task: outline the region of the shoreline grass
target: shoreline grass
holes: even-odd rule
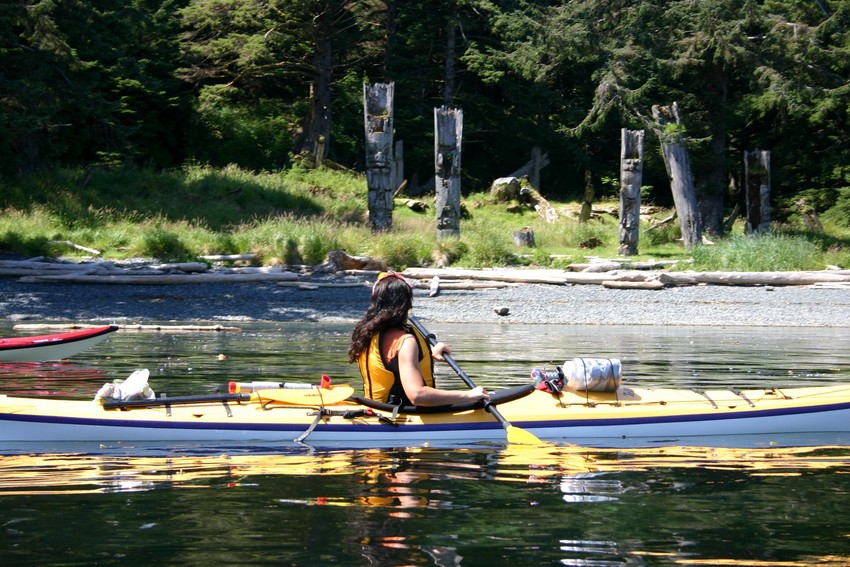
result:
[[[327,169],[253,173],[234,167],[219,169],[196,166],[162,173],[132,169],[98,170],[60,170],[32,177],[0,181],[0,253],[81,259],[87,255],[57,242],[67,241],[103,252],[100,258],[118,260],[141,257],[167,261],[190,261],[206,255],[255,254],[259,265],[320,264],[332,249],[380,259],[397,269],[438,263],[460,267],[494,267],[517,266],[563,267],[570,263],[585,263],[590,257],[618,258],[619,230],[616,202],[595,203],[593,219],[583,224],[577,220],[578,203],[549,202],[560,214],[557,222],[547,223],[530,207],[508,209],[506,205],[491,202],[486,194],[473,194],[463,199],[470,216],[462,221],[460,239],[437,242],[433,195],[420,198],[428,207],[423,214],[404,206],[405,198],[396,199],[392,230],[372,234],[368,224],[366,176]],[[808,232],[792,214],[767,235],[745,236],[740,220],[731,233],[713,244],[686,250],[681,243],[677,224],[647,230],[649,219],[643,219],[638,255],[623,260],[688,260],[687,269],[702,271],[762,271],[823,269],[830,265],[850,269],[850,228],[835,221],[836,215],[828,215],[824,233]],[[534,230],[536,247],[515,246],[511,233],[525,226]],[[659,209],[651,216],[656,220],[669,216],[670,210]]]

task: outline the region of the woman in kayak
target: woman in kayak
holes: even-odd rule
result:
[[[370,305],[364,316],[354,327],[349,354],[349,362],[358,362],[364,382],[364,395],[374,400],[403,405],[435,406],[488,399],[488,394],[482,387],[466,390],[446,390],[435,388],[433,369],[433,360],[444,361],[443,353],[450,354],[450,349],[445,343],[438,343],[431,349],[426,338],[414,328],[407,323],[407,315],[412,307],[413,293],[411,285],[400,275],[394,272],[380,273],[372,289]]]

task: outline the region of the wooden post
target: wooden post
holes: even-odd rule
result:
[[[393,109],[394,83],[378,83],[370,85],[363,84],[364,102],[364,115],[366,146],[366,171],[368,195],[369,220],[373,231],[389,230],[392,226],[393,195],[396,189],[393,165]]]
[[[592,172],[589,169],[585,171],[584,177],[585,185],[583,200],[580,211],[579,218],[579,223],[585,223],[590,220],[592,213],[592,207],[595,196],[595,191]]]
[[[391,185],[395,188],[394,190],[397,194],[404,181],[404,154],[403,141],[398,139],[395,143],[391,166],[392,170],[391,176],[392,180]]]
[[[532,147],[531,161],[532,165],[531,168],[531,172],[529,177],[529,181],[534,188],[540,190],[540,172],[543,165],[542,149],[538,146]]]
[[[316,141],[315,150],[315,167],[317,168],[321,166],[323,162],[323,158],[325,153],[325,136],[319,135]]]
[[[529,227],[524,227],[512,232],[512,236],[514,245],[519,246],[535,247],[536,246],[533,229]]]
[[[745,184],[746,210],[746,225],[745,229],[748,234],[769,232],[770,226],[770,151],[755,150],[744,153]]]
[[[640,213],[644,139],[644,130],[635,131],[622,128],[621,133],[621,154],[620,203],[620,238],[619,255],[638,255]]]
[[[460,226],[461,208],[460,204],[461,190],[461,150],[463,119],[462,110],[444,107],[434,108],[435,138],[435,176],[437,227],[437,239],[441,240],[448,237],[456,238],[460,237]]]
[[[665,166],[671,182],[671,189],[685,247],[690,248],[702,243],[702,227],[697,205],[696,191],[693,181],[688,152],[685,146],[677,104],[673,102],[672,106],[661,107],[657,105],[652,106],[653,116],[660,127],[656,132],[660,139]]]

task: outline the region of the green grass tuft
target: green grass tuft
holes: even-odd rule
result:
[[[696,247],[693,251],[693,269],[700,271],[766,271],[811,270],[824,268],[822,261],[818,261],[819,251],[817,245],[803,237],[778,234],[766,234],[764,235],[734,235],[714,245],[704,245]]]
[[[812,232],[793,213],[769,235],[754,236],[732,235],[692,250],[683,248],[678,223],[672,222],[650,230],[643,220],[637,257],[619,258],[618,203],[596,203],[590,221],[578,222],[579,203],[549,203],[558,213],[556,221],[547,223],[529,204],[493,202],[487,193],[465,196],[460,238],[437,241],[433,195],[417,197],[426,207],[425,213],[405,206],[406,196],[395,200],[392,230],[374,234],[369,227],[366,180],[362,174],[335,170],[294,168],[279,172],[254,173],[234,167],[218,168],[189,166],[164,172],[126,168],[83,170],[58,170],[31,177],[0,180],[0,252],[29,256],[85,257],[89,254],[53,241],[67,241],[103,252],[99,257],[116,260],[142,256],[164,261],[185,261],[212,254],[254,254],[258,265],[321,264],[332,249],[382,260],[395,269],[428,265],[476,267],[521,266],[564,268],[571,263],[586,263],[591,257],[627,260],[681,259],[689,270],[760,271],[822,269],[829,265],[850,269],[850,229],[847,225],[850,196],[846,190],[834,190],[824,202],[834,207],[822,213],[824,232]],[[526,227],[534,232],[535,247],[514,244],[513,233]],[[669,217],[671,211],[657,209],[657,219]],[[813,196],[809,199],[817,206],[825,206]]]

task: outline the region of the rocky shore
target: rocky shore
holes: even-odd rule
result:
[[[785,326],[850,327],[850,289],[834,289],[803,286],[750,286],[694,285],[653,290],[611,289],[598,285],[521,284],[491,289],[443,289],[433,298],[425,288],[416,288],[414,311],[421,319],[450,323],[618,325]],[[369,302],[370,277],[337,275],[328,278],[333,285],[284,285],[278,282],[199,283],[171,285],[101,284],[23,282],[15,278],[0,278],[0,320],[15,323],[98,323],[141,324],[179,322],[232,323],[256,321],[283,321],[352,322],[361,317]]]

